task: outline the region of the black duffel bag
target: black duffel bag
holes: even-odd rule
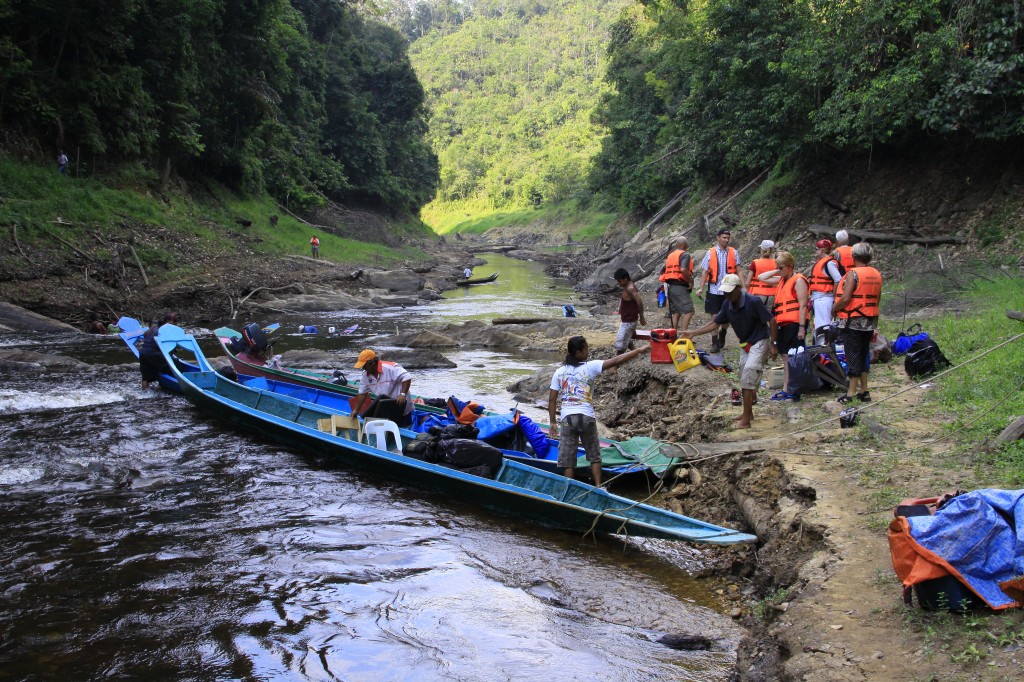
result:
[[[482,441],[459,438],[442,438],[438,443],[436,450],[438,463],[462,470],[485,467],[489,470],[487,477],[493,477],[502,466],[503,456],[499,449]]]
[[[931,339],[921,339],[912,344],[906,355],[905,362],[905,372],[913,379],[933,372],[951,365],[950,361],[946,358],[935,341]]]

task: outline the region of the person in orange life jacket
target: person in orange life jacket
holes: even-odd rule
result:
[[[727,274],[718,286],[727,300],[711,322],[692,332],[680,332],[680,338],[689,338],[718,330],[721,326],[730,325],[741,343],[740,366],[740,382],[743,410],[741,416],[735,419],[737,428],[750,428],[752,420],[752,408],[763,370],[769,354],[771,341],[770,323],[773,317],[760,299],[743,291],[740,278],[737,274]]]
[[[737,251],[729,245],[731,241],[731,231],[723,228],[717,232],[717,244],[707,252],[702,260],[700,267],[703,271],[703,277],[697,297],[701,297],[706,286],[708,290],[704,308],[705,312],[713,316],[721,310],[726,299],[725,292],[721,291],[720,286],[727,274],[737,274],[741,269],[741,264]],[[724,325],[712,341],[711,352],[716,353],[724,348],[727,329]]]
[[[552,439],[559,439],[558,464],[567,478],[574,478],[578,448],[581,442],[588,460],[595,486],[600,486],[602,482],[600,442],[598,434],[596,416],[593,404],[593,385],[596,378],[604,371],[620,365],[651,349],[647,343],[640,348],[603,360],[588,361],[589,347],[583,335],[569,338],[565,361],[554,373],[549,388],[549,434]],[[561,399],[561,421],[556,421],[556,405]]]
[[[759,279],[760,275],[770,271],[774,271],[778,269],[777,261],[771,256],[775,246],[775,242],[766,239],[760,243],[760,257],[752,261],[746,273],[745,287],[749,294],[759,297],[770,311],[773,304],[772,299],[775,293],[775,287]]]
[[[791,253],[781,251],[775,256],[779,269],[761,275],[763,281],[775,284],[776,290],[773,311],[774,316],[770,324],[772,341],[770,352],[773,361],[780,353],[786,356],[790,350],[804,346],[808,323],[808,306],[809,286],[807,278],[803,274],[795,272],[795,260]],[[772,400],[799,400],[799,393],[787,393],[785,389],[788,385],[788,360],[784,364],[784,378],[783,389],[772,396]]]
[[[838,398],[839,403],[849,403],[855,397],[866,403],[871,400],[868,385],[870,344],[878,325],[883,279],[878,270],[868,264],[872,261],[872,247],[864,241],[852,246],[853,267],[847,271],[838,286],[832,313],[837,318],[845,351],[849,381],[847,395]]]
[[[675,243],[675,249],[666,256],[666,262],[659,280],[667,285],[667,295],[670,318],[673,328],[678,329],[686,330],[695,311],[690,294],[693,286],[693,261],[691,255],[687,252],[688,240],[680,236]]]
[[[372,349],[365,349],[360,354],[354,368],[363,370],[359,383],[359,392],[353,403],[353,414],[368,417],[381,417],[388,418],[402,426],[409,426],[412,422],[413,402],[409,397],[412,375],[400,365],[394,362],[382,361]],[[377,394],[377,401],[371,399],[370,392]]]
[[[627,271],[623,268],[619,268],[613,276],[618,286],[622,288],[618,311],[621,322],[614,344],[615,354],[622,354],[633,347],[632,339],[638,323],[643,326],[647,325],[644,313],[643,302],[635,284]]]
[[[835,250],[833,255],[838,263],[846,270],[850,269],[853,265],[852,247],[849,243],[849,233],[845,230],[838,230],[836,236]]]
[[[319,258],[319,252],[320,242],[317,236],[314,234],[310,241],[312,253],[312,258]]]
[[[815,262],[812,268],[810,280],[810,305],[813,311],[814,319],[814,334],[815,342],[821,344],[826,343],[825,333],[831,322],[832,308],[836,286],[842,277],[838,262],[831,254],[832,244],[828,239],[821,239],[816,244]]]

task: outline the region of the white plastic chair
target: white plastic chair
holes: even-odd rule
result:
[[[401,435],[398,425],[393,421],[382,419],[369,419],[364,421],[363,430],[363,435],[368,445],[371,434],[376,438],[375,445],[378,449],[387,450],[387,436],[389,433],[393,435],[395,440],[395,449],[391,452],[401,452],[402,444]]]

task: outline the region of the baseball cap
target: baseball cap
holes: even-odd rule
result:
[[[377,355],[373,350],[365,349],[359,354],[358,359],[354,366],[357,369],[363,368],[366,363],[376,359]]]
[[[761,242],[760,247],[763,250],[769,250],[775,247],[775,243],[771,240],[766,239]]]
[[[716,236],[729,235],[731,236],[731,231],[727,228],[723,228],[719,230],[718,231]]]
[[[832,242],[827,239],[822,239],[816,242],[816,248],[818,248],[829,250],[832,248]]]
[[[726,275],[718,286],[719,291],[723,293],[728,293],[732,291],[736,288],[741,285],[741,281],[738,275],[730,273]]]

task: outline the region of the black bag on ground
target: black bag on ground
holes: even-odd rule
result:
[[[912,378],[922,376],[943,368],[950,366],[950,362],[943,354],[934,340],[930,339],[923,339],[913,343],[906,355],[905,362],[905,372]]]
[[[503,460],[502,451],[482,441],[459,438],[442,438],[438,443],[437,449],[438,463],[448,465],[458,469],[466,469],[485,466],[491,469],[492,474],[500,469]]]
[[[815,391],[821,388],[823,383],[815,371],[815,364],[813,355],[805,350],[786,357],[788,368],[788,381],[785,391],[791,394],[800,394],[806,392]]]

